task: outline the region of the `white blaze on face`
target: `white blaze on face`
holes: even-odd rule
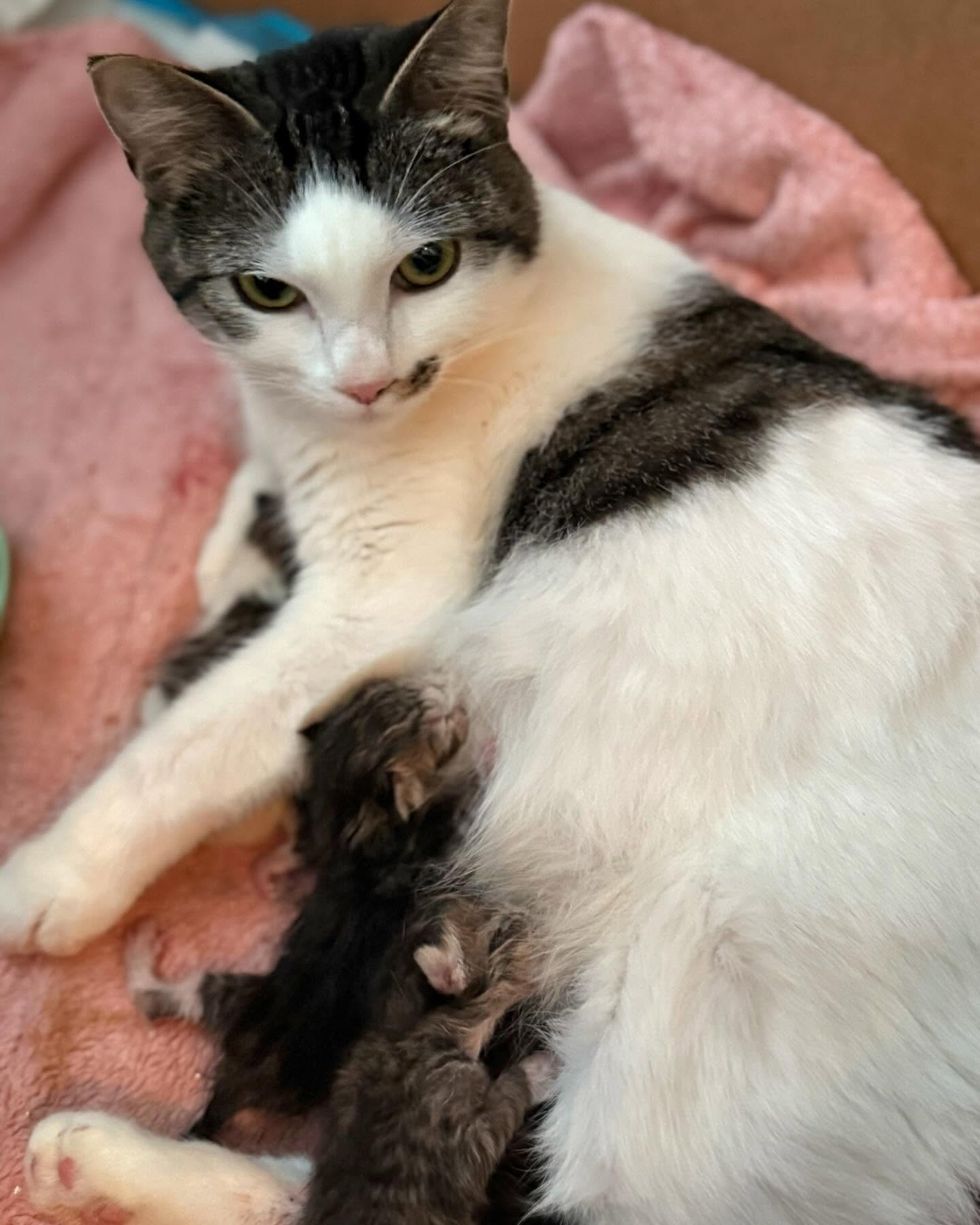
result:
[[[355,186],[317,177],[298,195],[255,272],[296,285],[306,301],[287,311],[252,311],[254,335],[235,348],[235,357],[246,369],[280,379],[293,401],[304,400],[319,414],[339,421],[386,416],[405,411],[405,398],[382,393],[369,409],[345,392],[375,389],[410,377],[420,364],[436,357],[441,364],[486,337],[487,329],[511,318],[515,299],[525,292],[524,264],[504,254],[490,259],[463,238],[459,266],[444,282],[412,293],[392,280],[400,263],[420,245],[457,236],[443,232],[437,224],[401,215]]]

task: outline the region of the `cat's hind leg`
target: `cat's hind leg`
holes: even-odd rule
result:
[[[237,1016],[246,999],[250,998],[263,976],[240,973],[213,973],[195,971],[173,981],[161,977],[155,968],[160,952],[160,934],[152,920],[145,920],[134,926],[127,936],[124,956],[127,984],[133,1002],[148,1020],[181,1019],[200,1024],[217,1033],[224,1032],[233,1016]]]
[[[180,1141],[152,1134],[121,1118],[95,1112],[71,1112],[52,1115],[35,1126],[25,1156],[25,1181],[32,1206],[63,1221],[78,1219],[116,1225],[198,1225],[210,1220],[226,1225],[290,1225],[300,1217],[310,1170],[304,1159],[252,1158],[202,1141]]]
[[[275,508],[271,496],[273,484],[269,469],[261,460],[251,457],[241,464],[230,480],[217,518],[202,545],[196,568],[196,582],[205,623],[214,622],[243,594],[261,592],[265,583],[281,577],[276,560],[264,546],[265,535],[260,533],[256,538],[255,524]]]

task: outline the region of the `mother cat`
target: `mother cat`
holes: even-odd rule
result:
[[[298,780],[303,722],[360,667],[429,636],[495,739],[495,760],[468,857],[478,881],[529,912],[550,946],[563,1070],[544,1143],[549,1204],[577,1218],[626,1225],[958,1225],[972,1216],[967,1186],[980,1182],[980,470],[967,429],[911,388],[884,382],[714,283],[674,247],[532,183],[507,142],[503,54],[507,0],[456,0],[435,17],[404,28],[333,32],[255,63],[204,75],[125,56],[94,63],[98,98],[148,196],[145,247],[180,310],[232,360],[240,379],[249,452],[200,561],[201,592],[212,616],[263,575],[243,541],[258,491],[283,494],[301,568],[290,599],[270,625],[167,709],[46,832],[14,853],[0,872],[0,934],[9,946],[68,954],[114,923],[148,882],[205,834]],[[36,1193],[54,1204],[106,1197],[156,1223],[285,1219],[295,1201],[287,1172],[205,1145],[177,1145],[100,1116],[56,1116],[32,1140]],[[65,1154],[77,1163],[71,1190],[56,1178]]]

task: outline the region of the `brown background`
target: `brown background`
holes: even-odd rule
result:
[[[662,26],[714,48],[754,70],[842,123],[867,147],[873,149],[920,200],[973,284],[980,287],[980,152],[974,135],[980,122],[980,0],[635,0],[623,4]],[[576,6],[576,0],[514,0],[510,52],[514,92],[518,96],[534,78],[549,31]],[[439,0],[276,0],[283,7],[314,26],[379,20],[397,22],[433,11]],[[267,0],[205,0],[215,10],[266,6]]]

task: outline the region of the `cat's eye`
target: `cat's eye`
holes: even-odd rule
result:
[[[239,273],[232,278],[234,285],[240,296],[248,305],[267,311],[286,310],[299,304],[304,300],[303,295],[299,289],[281,280],[252,273]]]
[[[394,279],[401,288],[409,290],[420,290],[432,288],[444,282],[455,272],[459,262],[460,250],[458,242],[446,239],[427,243],[412,251],[398,266]]]

